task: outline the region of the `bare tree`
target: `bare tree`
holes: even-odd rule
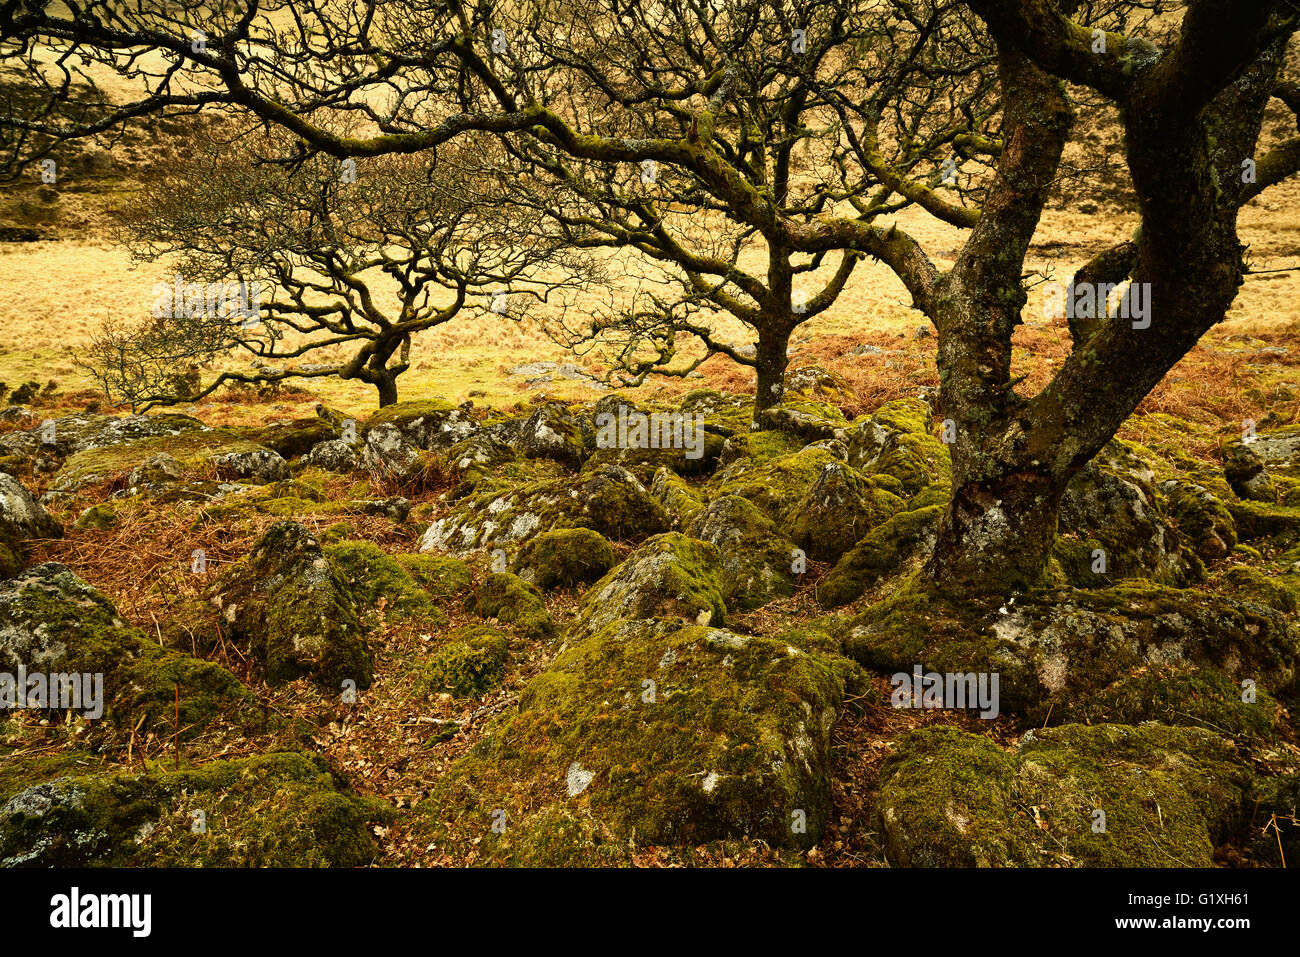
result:
[[[334,376],[373,384],[382,407],[398,400],[397,380],[410,366],[413,335],[452,320],[469,306],[518,315],[529,298],[544,300],[559,287],[586,282],[592,275],[541,218],[506,208],[501,202],[514,176],[497,142],[471,138],[427,154],[338,161],[323,154],[297,157],[281,131],[251,140],[243,130],[237,137],[203,137],[190,160],[143,186],[125,214],[122,235],[138,260],[172,262],[176,278],[159,284],[153,317],[130,326],[106,324],[88,350],[91,368],[110,394],[140,407],[201,398],[228,382],[264,383],[304,377]],[[252,372],[224,368],[204,382],[191,371],[223,362],[234,352],[252,359]],[[240,284],[237,310],[213,294],[232,280]],[[257,156],[255,149],[288,159]]]

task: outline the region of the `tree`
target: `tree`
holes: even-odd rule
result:
[[[1288,138],[1265,152],[1259,144],[1263,113],[1273,99],[1295,108],[1300,99],[1281,71],[1298,13],[1286,0],[1185,0],[1175,34],[1160,45],[1137,33],[1167,6],[1159,2],[1054,0],[895,0],[858,9],[866,24],[893,17],[889,46],[907,51],[905,23],[927,44],[941,23],[968,24],[965,51],[995,50],[998,102],[948,93],[971,82],[960,67],[927,77],[938,98],[917,98],[925,82],[877,81],[871,68],[842,86],[770,65],[748,79],[747,37],[791,25],[788,4],[663,4],[663,22],[651,10],[606,0],[590,41],[608,44],[614,70],[593,69],[602,48],[522,40],[553,11],[576,23],[576,8],[471,6],[419,0],[397,6],[382,0],[336,6],[280,0],[214,15],[186,1],[181,14],[111,12],[93,0],[72,19],[8,0],[5,53],[61,103],[69,90],[36,54],[36,41],[52,42],[144,83],[148,92],[132,104],[83,99],[78,110],[31,112],[4,121],[16,136],[87,136],[152,111],[215,106],[250,113],[335,158],[429,151],[471,130],[494,134],[581,200],[552,218],[598,233],[591,209],[612,220],[612,243],[674,266],[686,280],[684,304],[731,307],[709,292],[719,279],[741,281],[734,269],[666,255],[661,223],[669,206],[631,202],[612,170],[651,162],[679,171],[669,193],[735,225],[739,237],[761,237],[777,257],[754,301],[783,305],[798,257],[873,257],[892,269],[939,332],[940,413],[954,428],[952,499],[927,571],[933,581],[964,591],[1013,591],[1038,581],[1045,569],[1064,488],[1175,363],[1226,313],[1247,270],[1235,222],[1241,205],[1300,168],[1300,143]],[[1124,284],[1144,295],[1150,323],[1113,315],[1071,323],[1074,350],[1050,384],[1035,396],[1020,396],[1011,377],[1011,337],[1027,301],[1025,259],[1045,205],[1060,181],[1082,91],[1117,105],[1143,226],[1131,241],[1099,254],[1075,282]],[[784,147],[771,148],[763,137],[806,139],[807,116],[798,126],[748,101],[775,88],[796,105],[805,96],[833,115],[848,146],[825,191],[798,199],[776,188]],[[942,271],[917,239],[879,215],[904,201],[969,231],[952,268]],[[990,166],[974,206],[935,183],[933,143]],[[688,55],[657,76],[654,50],[636,60],[613,24],[640,15]],[[851,43],[824,51],[831,76],[852,75],[861,49]],[[846,1],[817,8],[830,37],[847,31],[853,14]],[[345,111],[366,128],[343,136],[314,120],[318,110]],[[184,39],[197,20],[219,26],[200,53]],[[555,98],[557,82],[604,93],[606,101]],[[288,42],[275,30],[270,11],[295,13]],[[654,101],[644,125],[635,105]],[[1254,161],[1255,181],[1242,177],[1245,162]],[[949,125],[936,121],[951,98]],[[165,69],[138,54],[160,53]],[[652,303],[650,327],[666,310]]]
[[[917,202],[954,225],[973,224],[979,181],[958,164],[981,166],[1000,148],[985,130],[997,107],[991,46],[972,30],[973,16],[956,2],[924,3],[892,9],[864,0],[724,0],[714,3],[578,0],[556,8],[545,6],[510,23],[505,35],[521,50],[503,49],[507,67],[524,77],[518,97],[531,96],[548,113],[546,126],[506,137],[513,154],[540,179],[563,188],[566,199],[549,211],[578,245],[622,250],[629,277],[621,299],[579,327],[559,327],[557,337],[568,346],[609,345],[625,382],[640,384],[649,373],[685,375],[719,352],[756,371],[755,420],[781,398],[792,332],[833,305],[864,256],[886,241],[873,225]],[[862,242],[836,242],[806,252],[794,228],[810,231],[847,215]],[[710,313],[736,318],[754,336],[753,343],[727,342]],[[703,343],[691,360],[679,358],[682,336]],[[520,209],[533,205],[527,194],[511,198]]]
[[[501,205],[511,175],[507,158],[493,143],[470,140],[442,148],[437,157],[396,155],[340,162],[322,154],[279,160],[256,155],[257,148],[276,156],[292,156],[292,144],[278,131],[252,144],[243,130],[233,137],[201,136],[191,157],[160,179],[146,182],[124,214],[123,237],[138,260],[174,262],[175,280],[159,283],[153,317],[129,327],[109,323],[91,343],[89,365],[111,396],[129,400],[135,408],[202,398],[228,382],[265,383],[303,377],[335,376],[374,385],[381,407],[398,400],[397,380],[409,367],[413,335],[447,322],[490,295],[494,311],[519,313],[527,296],[543,299],[560,287],[590,278],[582,263],[545,229],[545,222]],[[192,370],[223,362],[234,351],[252,357],[253,371],[223,369],[204,383]],[[204,295],[234,279],[240,284],[240,309],[212,308]]]

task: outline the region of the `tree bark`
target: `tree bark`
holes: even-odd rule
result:
[[[760,328],[756,351],[756,369],[757,377],[754,418],[756,424],[762,411],[781,402],[784,396],[784,379],[788,361],[789,328]]]

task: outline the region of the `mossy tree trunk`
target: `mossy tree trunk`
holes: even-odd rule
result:
[[[783,398],[785,373],[788,365],[788,345],[792,329],[787,325],[773,321],[760,326],[755,356],[756,386],[754,417],[756,425],[762,411],[781,402]]]
[[[1229,11],[1223,3],[1193,4],[1177,47],[1140,63],[1121,35],[1109,35],[1111,55],[1099,55],[1039,2],[972,1],[1000,42],[1007,133],[996,185],[953,270],[935,281],[930,311],[939,330],[940,406],[952,434],[953,493],[927,572],[936,584],[966,593],[1005,594],[1039,582],[1050,558],[1060,500],[1070,479],[1108,442],[1141,401],[1212,326],[1223,319],[1244,279],[1243,248],[1235,232],[1238,209],[1255,191],[1241,174],[1243,161],[1253,158],[1266,105],[1276,83],[1286,40],[1296,27],[1271,20],[1277,4],[1254,3]],[[1142,227],[1133,244],[1107,251],[1078,275],[1127,278],[1145,292],[1145,316],[1118,315],[1073,328],[1074,349],[1054,381],[1030,400],[1011,389],[1011,335],[1026,299],[1021,280],[1023,262],[1068,132],[1070,113],[1059,78],[1091,84],[1124,106],[1127,159],[1139,200]]]

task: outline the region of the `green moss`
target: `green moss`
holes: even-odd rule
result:
[[[216,428],[205,431],[190,431],[175,435],[152,437],[115,443],[78,452],[68,458],[56,476],[53,488],[57,493],[73,491],[87,484],[128,474],[154,455],[165,453],[178,460],[188,474],[203,475],[213,471],[212,457],[225,454],[255,452],[263,449],[231,429]]]
[[[514,575],[507,573],[495,573],[488,576],[478,590],[472,602],[473,612],[486,619],[494,619],[510,626],[522,638],[528,641],[548,640],[555,635],[555,626],[538,591],[531,585]]]
[[[1212,577],[1207,584],[1216,591],[1233,595],[1269,606],[1287,614],[1293,614],[1300,610],[1300,584],[1292,581],[1292,577],[1285,574],[1267,574],[1247,566],[1234,566]]]
[[[118,520],[117,510],[110,504],[104,503],[88,507],[81,513],[76,522],[76,527],[81,529],[104,530],[114,527]]]
[[[362,435],[380,425],[391,425],[400,429],[426,417],[442,418],[456,409],[455,404],[444,399],[434,398],[400,402],[380,409],[367,418],[362,429]]]
[[[0,863],[45,866],[283,866],[360,866],[373,862],[377,852],[365,825],[370,821],[391,822],[392,810],[378,801],[360,798],[346,791],[321,758],[301,753],[275,753],[237,760],[219,761],[180,771],[153,770],[146,774],[120,773],[61,778],[14,800],[0,814]],[[196,811],[202,812],[202,829],[196,827]]]
[[[426,554],[404,554],[396,555],[396,560],[403,566],[416,582],[440,602],[446,602],[461,598],[471,590],[473,577],[470,567],[461,560],[445,556]]]
[[[758,508],[745,499],[735,496],[725,495],[717,498],[698,514],[687,530],[693,538],[715,545],[722,572],[716,578],[727,608],[747,610],[757,608],[776,598],[794,594],[796,577],[796,551],[794,546]],[[711,563],[712,555],[705,555],[704,564]]]
[[[987,738],[940,726],[905,732],[881,770],[880,825],[891,862],[905,866],[995,866],[1210,867],[1214,845],[1229,835],[1240,821],[1242,795],[1251,778],[1227,743],[1209,731],[1153,725],[1070,725],[1027,734],[1016,753],[1004,752]],[[1104,830],[1094,827],[1098,811],[1105,812]]]
[[[250,430],[245,435],[251,441],[276,452],[286,459],[298,457],[305,454],[318,443],[339,437],[339,432],[327,420],[317,417],[275,423]]]
[[[492,726],[487,737],[439,782],[422,819],[452,826],[443,833],[449,842],[476,846],[491,859],[598,862],[604,856],[594,845],[637,843],[695,843],[741,834],[781,846],[808,846],[818,839],[829,812],[830,729],[843,692],[831,668],[784,643],[670,622],[621,622],[573,646],[526,687],[517,706]],[[559,820],[600,822],[601,835],[580,824],[557,833],[545,825]],[[493,810],[504,811],[507,840],[498,843],[491,831]],[[807,820],[806,834],[791,828],[796,810]]]
[[[748,500],[762,510],[774,521],[780,523],[792,510],[796,509],[828,465],[843,465],[842,461],[830,450],[814,446],[778,458],[758,461],[743,459],[728,465],[712,478],[707,485],[712,497],[735,495]]]
[[[426,692],[451,694],[457,698],[477,697],[499,684],[508,658],[509,647],[508,636],[499,630],[488,626],[468,626],[452,632],[423,665],[416,678],[417,686]]]
[[[835,607],[853,601],[882,580],[906,570],[909,560],[924,550],[935,535],[945,507],[940,505],[929,506],[900,512],[866,534],[857,545],[842,556],[836,565],[818,585],[817,598],[823,607]]]
[[[390,621],[411,617],[431,619],[440,627],[447,619],[438,611],[430,594],[421,587],[403,564],[372,543],[363,541],[345,541],[324,547],[324,552],[363,610],[382,610],[383,616]]]
[[[515,572],[538,588],[573,587],[594,582],[608,572],[615,562],[614,550],[606,538],[591,529],[568,529],[540,533],[525,543],[516,557],[513,566]]]
[[[678,533],[667,533],[649,539],[631,553],[628,558],[588,591],[574,625],[575,633],[590,634],[620,620],[672,617],[699,624],[722,626],[727,611],[723,596],[726,587],[720,553],[713,545]]]

